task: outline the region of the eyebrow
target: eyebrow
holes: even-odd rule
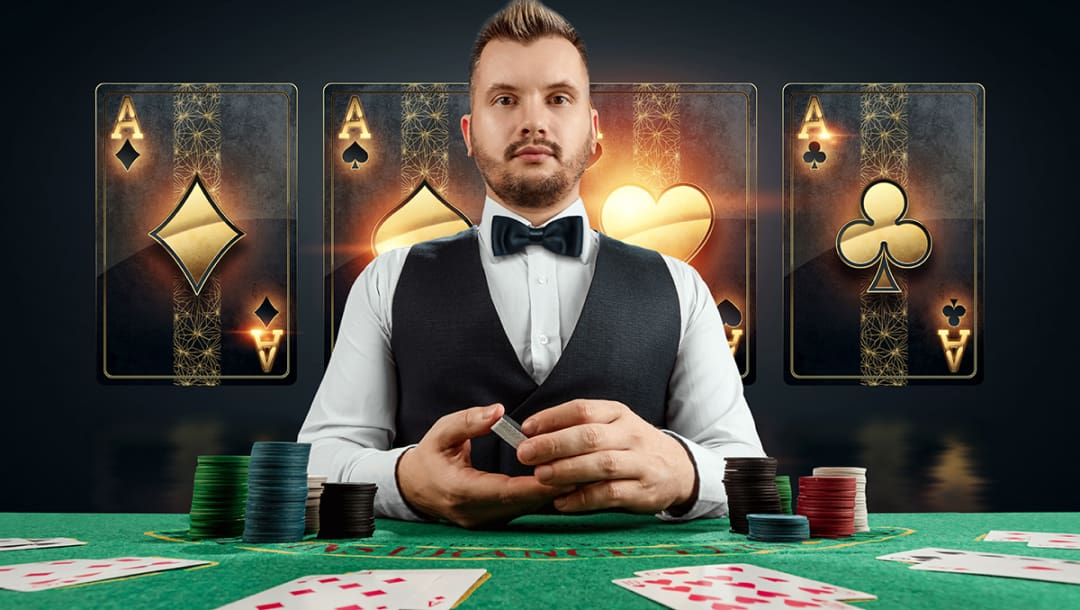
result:
[[[580,94],[578,88],[569,81],[561,81],[544,86],[547,91],[563,89],[568,91],[576,97]],[[488,87],[487,92],[489,95],[499,91],[516,92],[521,91],[519,87],[506,83],[502,83],[496,82]]]

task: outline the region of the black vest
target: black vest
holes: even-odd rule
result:
[[[575,398],[607,399],[624,403],[655,426],[664,426],[668,385],[679,345],[680,307],[677,292],[667,267],[660,254],[600,235],[594,275],[576,327],[561,356],[543,385],[537,385],[521,364],[504,330],[491,298],[481,263],[476,228],[471,228],[453,236],[414,245],[407,256],[393,297],[391,346],[396,363],[398,398],[396,447],[418,442],[439,417],[459,409],[501,402],[510,416],[519,423],[534,413]],[[514,475],[531,474],[533,468],[520,465],[512,449],[494,434],[472,439],[472,463],[477,469]]]

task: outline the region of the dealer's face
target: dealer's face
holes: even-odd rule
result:
[[[546,37],[527,44],[496,39],[486,45],[480,56],[471,83],[471,114],[462,117],[462,128],[469,154],[474,157],[491,197],[512,208],[561,210],[577,199],[580,179],[594,150],[598,125],[596,112],[590,107],[589,80],[585,64],[574,45],[562,37]]]

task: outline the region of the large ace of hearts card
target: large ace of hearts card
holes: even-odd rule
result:
[[[96,256],[98,299],[98,379],[104,383],[163,383],[188,386],[214,386],[224,383],[290,383],[295,379],[296,235],[297,181],[296,154],[297,90],[292,84],[172,84],[99,84],[96,93]]]
[[[895,386],[913,383],[978,384],[982,374],[985,301],[985,175],[984,90],[980,84],[788,84],[784,89],[783,155],[785,376],[788,383],[830,383]]]
[[[754,380],[754,294],[757,191],[757,93],[752,84],[638,84],[594,83],[590,98],[599,115],[599,144],[582,178],[581,193],[592,227],[606,235],[680,259],[695,267],[709,287],[725,325],[727,341],[745,383]],[[351,285],[366,265],[382,251],[460,232],[480,220],[485,193],[483,180],[465,149],[459,119],[469,112],[469,89],[465,83],[402,84],[331,84],[324,90],[324,207],[326,342],[328,359]]]

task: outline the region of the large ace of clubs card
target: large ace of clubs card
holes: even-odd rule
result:
[[[983,351],[984,273],[984,90],[979,84],[788,84],[784,89],[784,244],[785,376],[788,383],[842,383],[897,386],[912,383],[977,383],[981,378]]]

